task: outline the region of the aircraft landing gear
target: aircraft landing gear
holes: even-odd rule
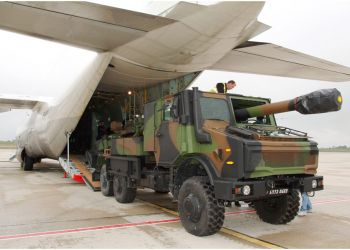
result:
[[[34,158],[30,157],[26,155],[25,155],[21,164],[21,168],[22,167],[24,171],[29,171],[33,170],[34,160],[35,162]]]

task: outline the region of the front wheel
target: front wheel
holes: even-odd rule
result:
[[[132,188],[128,187],[127,179],[128,178],[124,176],[114,175],[113,182],[114,196],[117,201],[121,203],[129,203],[133,202],[136,196],[136,188]]]
[[[285,224],[293,220],[297,214],[299,209],[299,198],[298,191],[294,190],[287,194],[282,196],[274,197],[256,201],[254,202],[254,206],[256,210],[257,214],[260,218],[262,220],[268,223],[273,224]]]
[[[33,170],[34,160],[33,158],[26,155],[25,155],[22,163],[21,164],[22,167],[24,171],[29,171]]]
[[[214,196],[213,186],[208,183],[208,179],[204,177],[191,177],[183,183],[180,189],[178,199],[178,208],[182,224],[188,233],[198,236],[205,236],[214,234],[220,230],[224,221],[224,214],[225,210],[224,207],[220,206]]]

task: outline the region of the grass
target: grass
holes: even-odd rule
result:
[[[15,141],[0,141],[0,148],[16,148],[16,144]]]
[[[334,147],[326,148],[320,148],[319,151],[322,152],[350,152],[350,147],[344,146],[332,146]]]

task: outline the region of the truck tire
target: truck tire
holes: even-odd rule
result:
[[[21,164],[21,168],[22,167],[24,171],[31,171],[33,170],[34,160],[33,158],[26,155],[25,155],[23,160]]]
[[[105,164],[101,167],[100,174],[100,179],[101,191],[103,195],[108,197],[109,196],[113,196],[113,181],[108,180],[107,175],[107,169]]]
[[[116,175],[114,175],[113,182],[114,196],[117,201],[121,203],[129,203],[133,202],[136,196],[136,188],[129,188],[127,185],[127,177]]]
[[[214,196],[213,186],[208,183],[209,182],[208,178],[196,176],[188,179],[183,183],[180,189],[178,199],[178,208],[182,224],[186,230],[188,232],[196,236],[208,236],[217,233],[223,225],[225,208],[219,205]]]
[[[261,200],[254,202],[254,206],[259,217],[265,222],[272,224],[285,224],[293,220],[297,214],[299,209],[299,196],[297,191],[293,189],[293,191],[285,195]]]

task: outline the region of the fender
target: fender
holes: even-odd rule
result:
[[[206,156],[201,154],[195,154],[193,155],[185,156],[184,162],[188,161],[189,160],[195,160],[199,162],[204,168],[209,178],[210,184],[213,185],[214,185],[214,181],[218,179],[219,177],[218,172],[217,172],[215,167],[211,160]]]

